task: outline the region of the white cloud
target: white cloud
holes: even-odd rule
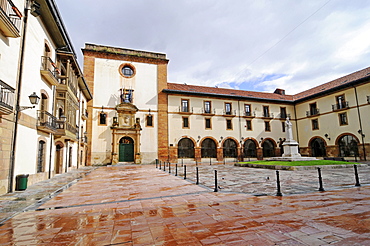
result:
[[[368,31],[370,26],[370,0],[359,1],[337,0],[326,1],[320,0],[287,0],[283,1],[263,0],[207,0],[197,1],[193,0],[123,1],[108,0],[104,1],[70,0],[57,0],[67,28],[76,48],[82,48],[85,42],[165,53],[170,60],[168,78],[170,82],[229,87],[272,92],[277,87],[285,89],[287,94],[293,94],[317,85],[369,66],[370,35]]]

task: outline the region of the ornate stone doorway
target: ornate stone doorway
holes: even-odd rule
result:
[[[119,144],[119,162],[133,162],[134,160],[134,142],[132,138],[128,137],[122,137]]]

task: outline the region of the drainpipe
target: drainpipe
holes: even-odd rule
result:
[[[49,164],[48,179],[52,178],[51,177],[52,158],[52,150],[54,138],[54,134],[51,134],[50,132],[50,148],[49,153],[50,151],[49,156]],[[53,86],[53,98],[52,111],[54,116],[55,105],[56,101],[55,96],[55,92],[56,88],[57,87]],[[55,125],[55,122],[54,123]]]
[[[359,106],[358,99],[357,90],[355,86],[353,86],[355,92],[356,102],[357,109],[359,122],[360,132],[362,140],[362,144],[364,157],[365,162],[367,160],[366,157],[366,152],[364,140],[364,137],[362,125],[361,116]]]
[[[240,100],[238,100],[238,112],[239,116],[238,114],[239,122],[239,135],[240,147],[241,145],[240,150],[240,156],[239,161],[242,161],[243,156],[242,149],[242,139],[241,124],[241,120],[240,105]]]
[[[17,82],[16,89],[17,87],[17,92],[15,109],[14,118],[14,128],[13,132],[12,141],[10,161],[9,167],[8,188],[8,193],[13,192],[14,174],[15,167],[16,145],[17,136],[19,119],[20,113],[20,101],[22,84],[23,74],[23,70],[25,50],[25,45],[27,29],[27,24],[29,12],[31,10],[30,6],[31,2],[27,0],[26,3],[24,12],[22,36],[20,48],[20,56],[19,63],[18,67],[19,67]]]
[[[80,154],[81,137],[81,134],[83,134],[83,132],[81,132],[81,120],[82,112],[80,111],[84,110],[81,108],[81,89],[79,92],[79,107],[78,124],[78,136],[77,143],[78,141],[77,152],[77,169],[79,168]]]

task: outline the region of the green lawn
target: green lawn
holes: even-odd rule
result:
[[[291,161],[293,162],[285,161],[267,161],[263,160],[265,161],[259,161],[243,162],[239,162],[239,164],[249,164],[268,165],[272,165],[291,166],[306,166],[325,165],[344,165],[342,164],[349,165],[357,164],[359,163],[351,162],[339,161],[327,160],[323,160],[303,161]]]

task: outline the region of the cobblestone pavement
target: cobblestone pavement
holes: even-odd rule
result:
[[[274,195],[277,193],[276,174],[276,170],[255,168],[239,167],[227,164],[226,165],[220,164],[213,165],[201,164],[202,165],[186,164],[186,178],[192,182],[196,182],[196,167],[198,167],[199,180],[199,184],[214,189],[215,185],[215,174],[214,170],[217,170],[217,182],[219,187],[218,191],[231,192],[239,192],[258,196],[269,195]],[[306,193],[318,191],[319,187],[318,170],[289,171],[279,170],[280,184],[283,195]],[[321,171],[323,187],[326,190],[342,189],[354,186],[356,182],[355,177],[354,165],[350,165],[346,168],[332,169],[326,169],[324,166]],[[361,185],[370,185],[370,167],[366,165],[362,165],[357,167],[359,179]],[[184,177],[184,166],[178,163],[178,176]],[[175,164],[171,164],[172,167],[171,174],[175,176]],[[169,171],[167,163],[166,172]]]
[[[52,178],[35,184],[30,186],[24,191],[17,191],[0,196],[0,224],[1,224],[8,219],[21,212],[28,209],[32,209],[42,204],[56,195],[69,187],[75,183],[80,179],[88,174],[97,167],[86,166],[78,169],[74,169],[66,173],[56,175]]]
[[[348,186],[330,185],[327,173],[323,173],[326,192],[317,192],[317,185],[311,190],[303,190],[304,194],[289,194],[288,190],[283,190],[285,196],[257,196],[251,195],[267,191],[258,189],[250,191],[250,187],[244,186],[249,194],[236,192],[239,183],[247,177],[252,182],[260,177],[271,177],[260,181],[266,187],[272,186],[274,175],[266,176],[265,171],[274,174],[274,171],[268,170],[234,167],[230,165],[202,166],[204,173],[212,172],[215,166],[224,182],[219,185],[228,192],[213,192],[212,184],[208,187],[196,185],[191,181],[157,169],[152,165],[121,165],[96,168],[73,185],[39,207],[19,214],[8,220],[0,227],[0,245],[370,245],[370,186],[366,184],[367,167],[360,170],[362,183],[362,187],[354,187],[349,174],[351,169],[342,169],[334,173]],[[316,174],[296,175],[297,170],[288,173],[281,172],[282,187],[287,187],[287,180],[299,187],[299,175],[303,186],[305,178],[313,176],[317,179]],[[202,179],[207,179],[205,174]]]

